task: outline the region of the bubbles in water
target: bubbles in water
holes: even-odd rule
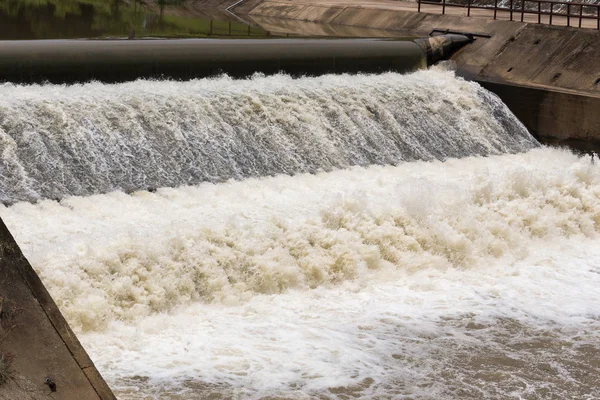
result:
[[[542,400],[549,391],[561,396],[594,394],[593,376],[597,371],[600,298],[596,289],[600,283],[598,233],[600,222],[600,167],[565,151],[543,148],[522,154],[358,168],[311,175],[283,176],[127,194],[117,193],[0,208],[1,215],[105,376],[123,399],[150,396],[193,399],[200,396],[338,398],[350,395],[361,398],[405,396],[456,399],[520,395]]]
[[[141,192],[131,195],[119,193],[30,204],[24,202],[4,209],[0,215],[6,221],[71,323],[79,330],[99,330],[116,318],[129,321],[196,301],[236,304],[259,293],[268,294],[340,284],[345,281],[369,279],[373,271],[402,270],[411,273],[427,267],[468,269],[481,268],[496,258],[509,264],[526,256],[532,239],[582,235],[593,238],[600,223],[599,169],[588,161],[558,150],[545,149],[520,155],[435,162],[406,163],[399,166],[359,168],[314,175],[283,176],[175,189],[160,189],[155,193]]]

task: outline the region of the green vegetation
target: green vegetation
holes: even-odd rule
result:
[[[121,0],[1,0],[0,5],[0,39],[49,39],[72,38],[117,37],[145,37],[149,36],[160,37],[203,37],[216,35],[235,36],[264,36],[268,33],[257,27],[250,27],[238,21],[216,21],[213,16],[181,16],[187,14],[180,9],[185,4],[185,0],[152,0],[146,5],[138,0],[125,1]]]
[[[13,356],[1,353],[0,354],[0,387],[6,383],[13,375],[14,371],[12,367]]]
[[[14,329],[18,326],[17,321],[22,310],[12,305],[2,297],[0,297],[0,345]],[[0,386],[4,385],[12,376],[14,372],[12,365],[14,357],[12,354],[0,351]]]

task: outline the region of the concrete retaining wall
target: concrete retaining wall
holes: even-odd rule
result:
[[[600,138],[600,96],[573,91],[548,90],[547,88],[534,86],[492,82],[479,79],[478,82],[487,89],[497,94],[503,101],[523,123],[530,132],[541,133],[541,138],[556,139],[560,141],[581,140],[589,142],[597,142]]]
[[[453,56],[458,68],[457,73],[466,78],[476,80],[498,94],[533,133],[543,138],[600,140],[599,106],[600,88],[600,34],[594,30],[551,26],[462,16],[419,13],[394,8],[394,2],[377,1],[362,3],[350,0],[342,6],[340,2],[326,2],[318,0],[247,0],[241,9],[235,8],[235,12],[245,12],[253,19],[260,23],[261,19],[269,19],[269,29],[275,31],[276,20],[288,19],[342,26],[349,26],[383,30],[394,33],[398,36],[426,36],[434,29],[445,29],[490,35],[492,38],[478,38],[476,42],[464,48]]]
[[[26,259],[2,220],[0,221],[0,353],[12,357],[14,373],[9,381],[0,386],[0,399],[11,400],[25,399],[86,400],[103,399],[101,400],[116,399],[72,331],[32,267]],[[51,378],[56,384],[56,392],[51,393],[49,386],[45,384],[46,378]]]

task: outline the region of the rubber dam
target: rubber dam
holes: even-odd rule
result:
[[[600,245],[600,167],[593,155],[542,145],[496,94],[458,75],[450,62],[425,64],[435,51],[412,40],[340,40],[333,49],[320,39],[231,39],[232,52],[193,54],[179,50],[155,63],[152,53],[135,53],[135,40],[123,41],[123,52],[110,50],[115,58],[138,61],[106,64],[67,58],[20,58],[21,69],[1,58],[0,109],[0,217],[8,229],[1,227],[0,300],[24,311],[0,306],[0,354],[11,351],[17,379],[0,389],[0,398],[14,398],[24,386],[33,398],[87,399],[311,398],[334,399],[361,398],[469,399],[490,398],[596,398],[600,355]],[[88,44],[65,41],[53,48],[55,53]],[[187,56],[206,68],[173,67]],[[152,46],[189,45],[183,38],[170,43],[152,39]],[[0,41],[0,54],[16,54],[14,45]],[[32,331],[57,331],[43,344]],[[50,51],[37,40],[22,48]],[[318,50],[293,53],[300,42]],[[203,45],[218,49],[222,41],[209,38]],[[97,57],[89,46],[84,57]],[[52,393],[46,376],[57,384]],[[269,52],[278,40],[285,45]]]

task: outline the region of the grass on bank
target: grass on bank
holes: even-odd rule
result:
[[[7,383],[13,375],[14,371],[12,367],[13,357],[8,354],[0,353],[0,387]]]

